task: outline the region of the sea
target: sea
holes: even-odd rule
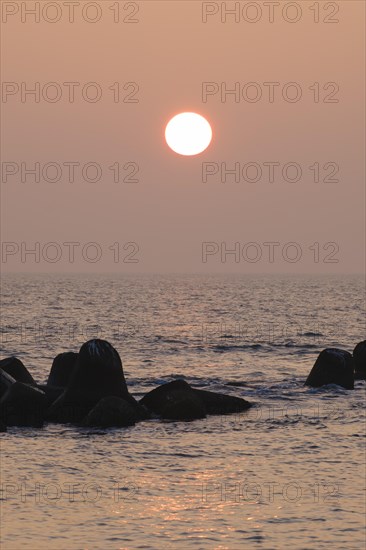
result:
[[[42,429],[11,427],[1,437],[1,550],[238,549],[336,549],[359,550],[365,547],[365,454],[366,450],[365,381],[357,381],[353,391],[332,385],[317,389],[303,386],[320,350],[336,346],[351,351],[358,342],[365,339],[365,277],[357,275],[234,275],[4,274],[1,283],[1,358],[14,355],[21,359],[39,384],[46,381],[54,356],[65,351],[77,351],[85,341],[98,337],[108,340],[120,353],[129,390],[138,399],[160,384],[182,378],[195,387],[242,397],[255,404],[250,410],[239,414],[213,416],[190,422],[147,420],[128,428],[94,429],[46,423]]]

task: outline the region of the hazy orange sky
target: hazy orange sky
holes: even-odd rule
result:
[[[287,272],[291,273],[362,272],[364,267],[365,190],[364,186],[365,6],[363,1],[318,2],[276,3],[273,23],[265,2],[239,2],[239,20],[220,12],[221,2],[165,1],[103,2],[75,2],[74,23],[70,23],[67,2],[40,3],[40,21],[23,9],[34,9],[36,2],[2,2],[2,211],[3,271],[174,272]],[[186,158],[173,153],[164,142],[164,129],[171,116],[182,111],[194,111],[206,116],[215,133],[211,146],[200,156]],[[298,182],[284,181],[283,166],[295,162],[303,174]],[[114,182],[111,166],[120,165],[122,177],[138,168],[134,182]],[[98,182],[86,181],[94,176],[93,165],[84,179],[82,168],[91,161],[103,172]],[[240,182],[230,175],[221,183],[222,166],[232,169],[239,162]],[[22,174],[22,169],[40,164],[40,181],[35,184],[33,175]],[[59,181],[50,182],[56,169],[42,170],[50,161],[63,169]],[[40,88],[39,102],[23,91],[38,84]],[[243,172],[251,179],[259,166],[263,173],[259,181],[244,181]],[[219,91],[203,100],[204,83],[213,83],[209,89]],[[40,261],[23,251],[40,246]],[[268,182],[268,163],[275,163],[274,182]],[[70,82],[75,82],[75,102],[69,102]],[[70,163],[75,163],[75,182],[69,181]],[[220,94],[236,86],[241,96]],[[270,82],[275,82],[273,102],[269,101]],[[218,171],[203,182],[202,171]],[[257,102],[249,101],[256,90],[263,94]],[[70,242],[74,242],[74,262],[70,262]],[[296,103],[289,100],[300,90],[302,96]],[[271,262],[268,243],[276,243]],[[315,19],[314,4],[319,5],[319,23]],[[101,95],[100,101],[92,102],[96,89]],[[293,165],[289,165],[288,179],[294,178]],[[55,93],[61,90],[60,101],[52,102]],[[225,249],[235,249],[237,254],[225,255]],[[115,103],[117,86],[119,82],[120,100]],[[130,93],[135,102],[122,102]],[[301,13],[298,22],[286,22]],[[118,5],[120,22],[114,22]],[[236,2],[225,3],[230,10]],[[319,162],[319,183],[316,173]],[[202,249],[207,253],[203,262]]]

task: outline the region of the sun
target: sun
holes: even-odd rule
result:
[[[181,155],[187,156],[191,156],[199,154],[206,150],[212,139],[212,130],[208,121],[202,116],[193,112],[183,112],[173,117],[168,123],[165,130],[165,138],[168,145],[173,151]]]

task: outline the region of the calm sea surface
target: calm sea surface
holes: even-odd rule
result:
[[[64,425],[47,424],[43,429],[11,428],[1,436],[1,549],[113,550],[130,548],[235,549],[361,549],[365,544],[365,382],[359,380],[353,392],[335,386],[314,390],[302,385],[320,350],[333,345],[351,351],[358,341],[365,339],[364,278],[356,276],[231,276],[5,275],[2,282],[1,356],[18,355],[39,383],[46,380],[54,355],[67,350],[77,351],[82,343],[97,336],[108,340],[120,351],[130,392],[138,397],[163,382],[182,377],[194,386],[241,396],[257,404],[249,412],[227,416],[214,416],[188,423],[147,421],[126,429],[91,430]]]

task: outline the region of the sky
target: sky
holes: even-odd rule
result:
[[[313,2],[246,2],[154,1],[44,2],[1,2],[2,119],[1,226],[3,272],[234,273],[359,273],[364,270],[365,238],[365,5],[363,1]],[[214,140],[204,153],[189,158],[170,151],[164,139],[165,126],[175,114],[186,111],[198,112],[211,123]]]

